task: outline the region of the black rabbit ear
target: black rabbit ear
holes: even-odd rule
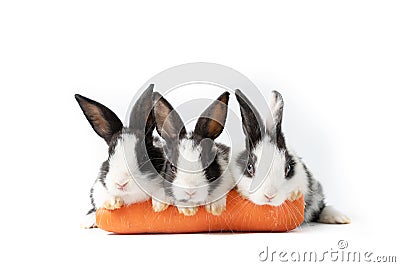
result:
[[[183,138],[187,133],[182,120],[176,111],[168,101],[158,92],[153,93],[154,112],[155,122],[157,131],[161,137],[165,138],[163,139],[175,140]]]
[[[275,141],[279,149],[284,149],[286,148],[284,136],[282,132],[282,122],[284,103],[282,95],[278,92],[276,91],[272,91],[269,106],[271,113],[273,122],[272,120],[271,122],[267,121],[267,125],[266,132],[271,138],[274,142]]]
[[[262,140],[265,134],[265,127],[263,123],[260,115],[256,109],[247,97],[238,89],[234,91],[237,99],[240,106],[240,110],[242,121],[242,125],[243,131],[245,135],[248,140],[251,147],[253,147]]]
[[[115,113],[105,106],[95,101],[80,95],[76,93],[75,97],[83,112],[89,122],[96,133],[101,137],[109,144],[113,135],[121,131],[123,127],[122,123]]]
[[[225,92],[217,98],[200,116],[196,124],[194,132],[194,136],[199,139],[208,138],[213,140],[217,138],[223,131],[227,116],[228,105],[229,99],[229,92]]]
[[[136,136],[147,136],[152,137],[152,134],[155,127],[155,123],[153,111],[153,97],[152,97],[154,85],[150,84],[148,88],[143,92],[134,105],[131,112],[129,128],[133,130]]]

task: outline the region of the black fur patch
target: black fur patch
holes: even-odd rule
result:
[[[122,133],[126,131],[126,128],[123,128],[122,130],[113,135],[111,139],[110,138],[109,146],[108,150],[109,158],[114,154],[115,150],[115,148],[118,142],[122,137]]]
[[[164,163],[162,168],[161,175],[164,179],[163,187],[164,187],[165,194],[171,197],[174,197],[172,190],[172,183],[175,179],[176,175],[172,170],[172,165],[176,165],[176,162],[178,158],[177,147],[175,145],[173,151],[167,151],[169,150],[168,145],[165,149],[169,155],[164,155],[165,159]],[[174,162],[173,164],[170,160],[171,160],[175,161]]]
[[[222,144],[218,143],[216,143],[217,151],[217,153],[214,160],[210,165],[211,166],[206,167],[204,171],[206,177],[210,184],[209,183],[209,188],[208,192],[209,196],[220,184],[222,179],[219,179],[226,170],[225,169],[221,169],[221,167],[218,162],[220,160],[224,161],[228,163],[229,162],[229,158],[230,148]]]
[[[253,153],[246,149],[239,154],[236,160],[236,164],[240,167],[243,172],[243,176],[244,175],[249,178],[250,178],[254,177],[250,175],[247,170],[247,166],[250,162],[253,166],[254,170],[254,172],[256,172],[255,165],[256,167],[257,160],[257,156]]]
[[[229,159],[230,147],[227,146],[223,144],[219,143],[215,143],[218,150],[218,154],[221,155],[222,159],[227,162],[229,162]]]
[[[105,188],[106,186],[105,181],[104,181],[107,174],[109,170],[109,162],[108,160],[104,162],[103,162],[101,166],[100,171],[98,178],[98,179]]]
[[[207,193],[211,194],[219,185],[221,181],[221,179],[217,179],[221,177],[222,171],[218,163],[217,162],[218,155],[216,155],[216,159],[206,168],[205,167],[204,172],[205,176],[209,183],[209,192]]]
[[[292,155],[289,154],[286,149],[285,154],[286,163],[285,168],[285,177],[286,179],[290,179],[295,175],[295,171],[296,163]]]
[[[129,124],[129,128],[134,132],[135,136],[143,138],[144,136],[152,138],[152,134],[155,127],[155,123],[153,109],[153,91],[154,85],[150,84],[148,87],[137,100],[133,107],[131,111],[130,121]]]
[[[96,208],[95,207],[91,209],[87,212],[86,216],[87,215],[88,215],[92,213],[96,212]]]
[[[255,148],[256,144],[262,140],[265,135],[265,127],[263,123],[260,115],[256,109],[248,99],[238,88],[235,92],[236,98],[239,103],[240,107],[240,111],[242,120],[242,125],[243,131],[246,137],[246,144],[248,151],[250,151]]]
[[[172,139],[167,138],[166,140],[165,138],[165,145],[161,152],[163,153],[164,161],[162,165],[161,171],[161,175],[164,179],[163,180],[163,185],[166,195],[173,197],[172,186],[172,184],[176,177],[176,173],[172,170],[173,166],[176,166],[178,161],[179,153],[178,148],[180,140]]]
[[[312,175],[304,163],[303,162],[303,167],[306,173],[307,177],[307,186],[309,190],[312,188],[313,184],[313,179]],[[313,200],[311,197],[307,197],[306,195],[305,202],[306,206],[310,207],[312,203],[312,199]]]
[[[152,142],[145,142],[141,139],[138,139],[135,148],[135,152],[131,151],[136,154],[138,167],[141,173],[150,175],[150,178],[154,178],[158,176],[159,173],[161,173],[164,162],[164,158],[163,154],[162,149],[154,146]]]
[[[305,205],[306,203],[304,214],[305,212],[305,222],[318,222],[321,211],[326,207],[324,196],[322,185],[316,180],[313,177],[313,176],[304,163],[302,161],[302,165],[306,173],[307,177],[307,184],[309,192],[310,193],[305,196]],[[317,209],[313,207],[316,201],[318,201],[317,205]]]
[[[274,140],[279,150],[286,150],[287,148],[286,149],[286,144],[284,136],[284,135],[279,129],[276,134],[276,138],[271,138],[271,140]]]
[[[188,139],[193,140],[193,146],[202,146],[201,160],[203,168],[204,175],[209,183],[209,189],[208,193],[210,194],[219,186],[220,182],[220,178],[222,174],[225,170],[221,169],[221,168],[218,162],[220,159],[224,161],[229,162],[229,158],[230,148],[224,145],[219,143],[215,143],[217,150],[214,159],[209,160],[208,155],[215,155],[211,151],[212,147],[207,147],[209,146],[204,144],[211,144],[209,143],[197,143],[193,136],[190,132]],[[165,182],[164,185],[165,193],[168,195],[173,197],[172,188],[172,183],[176,177],[176,174],[172,170],[171,165],[176,165],[179,156],[177,147],[179,146],[179,143],[175,145],[168,145],[168,140],[166,140],[167,146],[166,148],[168,156],[164,163],[163,167],[161,172]]]
[[[283,133],[281,130],[281,123],[280,123],[276,126],[275,130],[277,131],[273,132],[269,131],[266,132],[267,134],[270,138],[270,142],[276,146],[280,151],[284,151],[287,150],[285,138]]]

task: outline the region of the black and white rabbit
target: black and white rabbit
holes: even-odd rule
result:
[[[75,97],[88,121],[96,133],[105,140],[109,147],[108,151],[109,155],[107,160],[102,163],[99,175],[90,191],[90,196],[92,208],[87,214],[81,225],[84,228],[88,228],[95,227],[95,212],[100,206],[110,210],[117,209],[124,205],[128,205],[147,200],[151,197],[148,195],[162,188],[162,178],[158,173],[160,172],[164,162],[162,149],[156,145],[158,141],[153,139],[152,133],[155,127],[153,112],[152,107],[153,103],[152,99],[153,85],[150,85],[142,94],[134,106],[133,109],[136,119],[129,128],[125,127],[115,113],[103,105],[97,102],[77,94],[76,93]]]
[[[188,133],[181,118],[166,99],[156,92],[154,94],[154,112],[156,124],[156,128],[159,134],[165,141],[165,146],[164,150],[166,159],[163,171],[163,175],[165,179],[164,185],[166,196],[166,202],[177,206],[179,212],[187,216],[191,216],[197,213],[198,206],[205,205],[206,210],[213,215],[219,215],[226,209],[226,195],[234,186],[234,182],[228,168],[230,150],[227,146],[213,142],[223,131],[227,115],[227,107],[229,99],[229,93],[225,92],[206,109],[200,116],[193,132]]]
[[[233,159],[230,166],[232,173],[237,184],[237,190],[241,195],[257,205],[266,205],[278,206],[283,204],[286,199],[293,201],[298,198],[303,194],[305,201],[305,217],[304,222],[311,222],[316,221],[324,223],[330,223],[343,224],[350,223],[350,219],[345,215],[339,212],[332,207],[326,205],[322,187],[320,183],[314,179],[311,173],[301,159],[290,149],[286,145],[285,139],[282,130],[282,119],[284,103],[280,93],[273,91],[270,103],[272,121],[268,122],[264,125],[259,114],[253,105],[240,90],[236,90],[235,94],[240,106],[240,110],[242,119],[242,126],[246,139],[246,148],[238,149],[233,152]],[[263,182],[254,191],[250,192],[250,185],[254,179]]]

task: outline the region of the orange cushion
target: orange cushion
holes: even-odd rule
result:
[[[132,204],[113,211],[102,209],[97,210],[96,221],[98,227],[106,231],[123,234],[156,233],[183,233],[206,232],[218,232],[222,231],[237,232],[283,232],[291,230],[300,225],[304,219],[304,201],[303,197],[293,202],[287,200],[281,207],[275,207],[267,205],[259,206],[252,203],[244,199],[235,191],[231,191],[227,197],[227,205],[226,210],[218,217],[206,212],[204,207],[200,207],[196,215],[192,216],[186,216],[179,214],[176,207],[172,206],[161,212],[157,213],[152,210],[151,200],[145,202]]]

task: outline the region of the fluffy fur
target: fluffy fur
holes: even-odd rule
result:
[[[214,139],[218,137],[223,130],[226,118],[229,93],[224,93],[205,110],[198,120],[194,132],[187,133],[182,120],[170,104],[159,94],[155,99],[154,111],[156,120],[157,130],[165,140],[165,145],[164,150],[166,159],[163,170],[163,175],[165,179],[164,185],[166,196],[166,201],[177,206],[179,211],[185,215],[190,216],[196,214],[199,205],[206,205],[206,210],[215,215],[219,215],[225,210],[226,202],[226,194],[233,188],[234,184],[228,168],[229,154],[229,148],[221,144],[215,143]]]
[[[92,208],[87,214],[81,226],[85,228],[90,228],[95,227],[95,213],[98,208],[103,207],[110,210],[119,208],[123,205],[128,205],[150,199],[150,195],[160,190],[162,179],[159,175],[164,162],[160,141],[153,138],[152,132],[155,128],[152,107],[152,96],[153,86],[151,85],[142,95],[134,106],[133,111],[140,116],[136,119],[144,123],[133,123],[132,128],[123,127],[122,123],[116,115],[110,109],[99,103],[79,95],[75,96],[86,117],[93,128],[109,145],[109,154],[108,158],[101,166],[99,175],[90,191],[90,196]]]
[[[235,180],[237,184],[237,191],[244,197],[258,205],[264,205],[281,206],[287,198],[293,200],[303,194],[305,199],[305,222],[319,221],[325,223],[349,223],[351,219],[330,207],[326,207],[325,200],[321,184],[315,179],[300,158],[290,149],[286,145],[285,139],[281,129],[283,110],[283,100],[280,94],[275,91],[272,94],[270,105],[272,121],[267,121],[267,125],[264,125],[259,114],[252,104],[240,90],[236,90],[236,97],[240,105],[243,129],[246,137],[246,145],[235,149],[230,167]],[[253,181],[260,185],[251,190]]]

